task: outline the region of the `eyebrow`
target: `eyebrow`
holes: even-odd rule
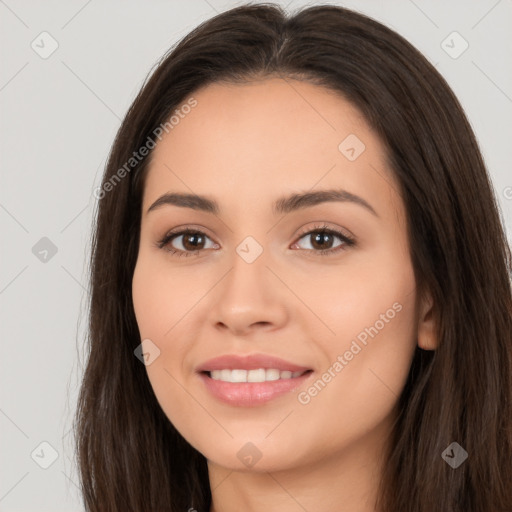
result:
[[[288,213],[294,211],[310,207],[327,202],[346,202],[358,205],[364,208],[378,218],[379,216],[373,207],[364,199],[343,189],[331,189],[311,192],[295,193],[285,197],[279,198],[273,203],[272,211],[275,215]],[[166,193],[157,199],[148,209],[146,214],[165,205],[172,205],[212,213],[216,215],[220,212],[219,204],[214,200],[204,196],[194,194],[180,193]]]

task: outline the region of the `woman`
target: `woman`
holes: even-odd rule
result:
[[[512,337],[511,257],[488,175],[467,118],[445,81],[418,51],[393,31],[360,14],[335,6],[309,7],[288,18],[278,5],[244,5],[220,14],[192,31],[162,60],[133,103],[117,135],[97,197],[99,201],[93,246],[89,357],[80,394],[76,420],[77,452],[85,505],[88,511],[236,510],[453,511],[510,511],[512,482],[511,377]]]

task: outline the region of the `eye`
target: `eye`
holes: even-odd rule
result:
[[[355,240],[352,238],[336,230],[329,228],[325,225],[320,226],[316,226],[311,230],[304,233],[300,236],[299,240],[309,238],[312,243],[309,244],[311,248],[302,249],[312,252],[313,255],[329,255],[337,253],[355,245]],[[341,239],[341,243],[333,247],[332,246],[335,238]],[[293,246],[298,246],[298,242],[294,242]]]
[[[208,248],[219,248],[218,244],[212,242],[213,247],[205,247],[206,240],[211,240],[206,234],[198,230],[188,228],[180,231],[168,233],[156,244],[160,249],[164,249],[172,254],[179,256],[190,256],[198,253],[200,250]],[[172,244],[177,241],[178,248]]]
[[[203,232],[197,229],[188,228],[168,233],[156,244],[158,248],[163,249],[170,253],[179,257],[186,256],[198,255],[201,250],[210,249],[217,249],[221,246],[214,242]],[[303,248],[296,242],[291,246],[311,253],[316,256],[330,255],[337,253],[355,245],[354,239],[334,229],[330,228],[326,225],[319,225],[301,234],[299,240],[310,238],[310,244],[311,248]],[[332,248],[333,242],[337,238],[342,242]],[[208,248],[207,244],[208,239],[211,243]]]

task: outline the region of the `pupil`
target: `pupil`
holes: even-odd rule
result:
[[[197,233],[192,233],[194,234],[188,234],[185,238],[185,242],[184,246],[187,247],[187,244],[190,244],[192,248],[193,249],[197,249],[197,245],[198,243],[196,239],[196,242],[191,242],[191,240],[197,238],[201,239],[202,237],[201,235]]]
[[[328,239],[331,235],[328,233],[323,232],[321,233],[317,233],[314,237],[314,241],[313,245],[315,246],[320,245],[329,241]],[[324,249],[325,247],[320,246],[319,249]]]

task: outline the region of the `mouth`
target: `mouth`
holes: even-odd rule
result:
[[[200,372],[203,374],[214,380],[232,383],[253,383],[272,382],[280,380],[285,380],[296,379],[308,373],[312,372],[312,370],[298,371],[281,370],[276,368],[241,369],[233,369],[226,368]]]
[[[268,354],[252,354],[248,355],[226,354],[207,361],[195,369],[210,397],[225,404],[240,407],[252,407],[264,404],[281,396],[286,395],[291,396],[291,392],[303,385],[306,380],[314,373],[313,369],[302,366]]]
[[[306,381],[314,374],[313,370],[309,370],[294,372],[260,368],[252,370],[238,369],[226,369],[210,371],[203,371],[198,374],[209,396],[215,400],[233,407],[254,407],[261,406],[280,397],[283,399],[292,397],[295,399],[294,391],[304,386]]]

